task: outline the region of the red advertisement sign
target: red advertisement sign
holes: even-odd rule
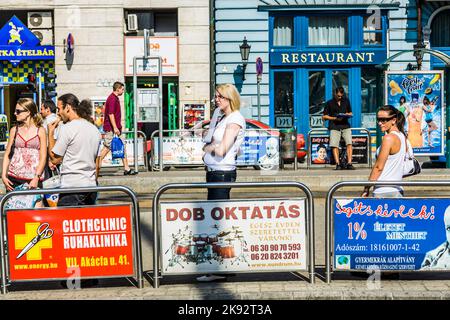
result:
[[[64,279],[75,275],[81,278],[100,277],[130,276],[134,275],[131,211],[131,205],[116,205],[112,206],[95,206],[79,208],[57,208],[37,210],[8,210],[7,216],[9,268],[11,281],[47,279]]]

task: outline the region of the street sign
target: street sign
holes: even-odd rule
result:
[[[261,81],[263,72],[263,62],[260,56],[256,60],[256,69],[257,77],[258,81]]]
[[[278,128],[292,128],[293,126],[293,116],[288,114],[284,114],[282,115],[276,115],[275,118],[275,127]]]

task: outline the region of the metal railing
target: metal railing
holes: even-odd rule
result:
[[[284,164],[283,157],[283,152],[282,148],[283,140],[281,139],[283,135],[280,129],[268,128],[270,129],[246,129],[244,137],[253,137],[257,138],[259,136],[246,135],[253,132],[260,133],[258,132],[265,133],[260,135],[261,136],[273,137],[278,139],[278,164],[277,168],[282,168]],[[155,170],[161,163],[163,167],[168,166],[186,167],[193,166],[203,166],[203,160],[200,160],[189,163],[184,162],[167,164],[165,165],[163,160],[159,159],[155,162],[155,154],[159,153],[159,149],[161,144],[158,140],[158,151],[155,146],[154,137],[159,135],[159,131],[154,131],[151,136],[152,145],[151,156],[151,170]],[[180,133],[170,136],[164,136],[164,138],[175,138],[179,137],[188,138],[196,138],[201,139],[201,135],[197,134],[204,130],[201,128],[194,128],[191,129],[163,130],[163,133]],[[294,131],[293,149],[294,157],[294,170],[297,170],[297,138],[296,131]],[[240,163],[239,154],[237,160],[238,162],[236,167],[257,166],[265,170],[265,166],[257,162],[251,163]],[[203,152],[199,146],[196,152],[197,154]],[[267,165],[268,170],[272,170],[270,165]],[[241,145],[241,151],[243,146]]]
[[[311,159],[312,152],[311,135],[312,134],[314,133],[319,134],[315,137],[320,137],[329,136],[329,130],[325,128],[312,128],[308,133],[307,141],[308,145],[308,157],[307,166],[308,170],[311,166],[312,157]],[[371,135],[370,130],[369,130],[365,128],[349,128],[353,131],[358,131],[363,132],[367,135],[368,139],[367,152],[368,164],[371,169],[372,166],[372,162],[371,141]],[[353,137],[353,132],[352,135]]]
[[[307,261],[310,283],[313,284],[315,272],[314,261],[315,252],[314,245],[314,205],[312,191],[305,185],[298,182],[276,182],[268,183],[264,182],[244,183],[203,183],[181,184],[167,184],[159,188],[156,192],[153,199],[153,227],[154,231],[153,254],[153,278],[148,273],[144,275],[153,283],[153,288],[158,288],[160,276],[160,259],[162,259],[162,250],[161,248],[162,244],[160,230],[161,224],[159,206],[161,197],[166,191],[170,190],[210,188],[266,188],[270,187],[283,188],[293,187],[302,190],[306,196],[306,211],[305,215],[306,221],[306,235],[308,240]],[[302,270],[294,270],[297,271],[304,271]]]
[[[8,243],[6,232],[6,217],[4,207],[7,201],[11,198],[17,196],[47,194],[85,193],[92,192],[104,192],[119,191],[125,193],[131,198],[133,209],[132,209],[134,221],[133,235],[134,243],[134,257],[136,264],[136,280],[138,288],[143,288],[143,276],[142,253],[140,230],[140,211],[137,197],[133,191],[127,187],[123,186],[107,186],[103,187],[64,188],[40,189],[13,191],[7,193],[0,201],[1,222],[0,233],[0,239],[5,239],[0,246],[1,262],[1,281],[0,283],[2,295],[7,293],[7,276],[9,272],[7,268],[8,262],[8,256],[6,253],[5,247]],[[50,207],[49,211],[53,209]]]
[[[326,283],[330,283],[331,281],[332,256],[333,254],[332,250],[334,238],[334,228],[333,223],[334,219],[333,202],[333,196],[338,190],[344,187],[362,187],[371,186],[369,187],[378,186],[403,186],[436,187],[440,186],[443,187],[450,187],[450,180],[448,181],[391,181],[387,182],[377,181],[345,181],[334,184],[329,190],[326,197],[325,212],[325,253],[326,275]]]

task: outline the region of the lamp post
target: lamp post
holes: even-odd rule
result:
[[[246,37],[244,37],[243,43],[238,47],[240,47],[240,51],[243,68],[242,76],[242,80],[245,80],[245,72],[249,57],[250,51],[251,46],[248,43]]]

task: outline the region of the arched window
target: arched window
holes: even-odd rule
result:
[[[432,22],[431,27],[431,36],[430,43],[432,47],[450,47],[450,9],[448,9],[443,11],[436,15]]]

